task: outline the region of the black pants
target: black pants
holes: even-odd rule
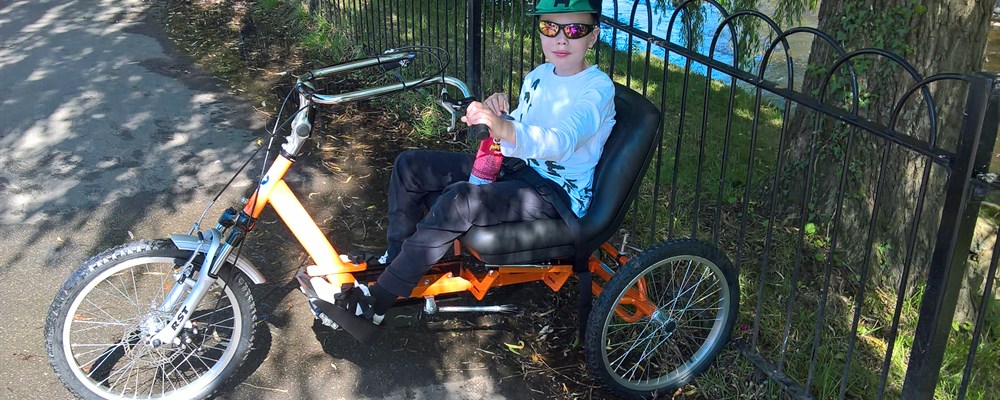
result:
[[[521,180],[502,178],[492,184],[476,185],[467,182],[474,158],[472,154],[432,151],[407,151],[397,156],[389,185],[388,228],[388,254],[392,261],[378,279],[379,285],[396,296],[408,297],[422,276],[443,256],[450,250],[453,242],[473,226],[486,226],[510,222],[560,218],[556,209],[529,184]]]

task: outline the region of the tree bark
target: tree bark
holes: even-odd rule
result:
[[[910,264],[919,274],[930,258],[944,196],[943,187],[946,171],[930,164],[927,158],[863,131],[849,129],[843,124],[800,106],[795,111],[787,133],[786,164],[780,172],[787,194],[779,208],[786,218],[803,218],[820,226],[839,240],[832,254],[838,262],[859,273],[864,260],[868,260],[869,275],[884,270],[899,278],[910,252],[914,253]],[[819,10],[818,29],[831,34],[848,51],[865,48],[885,49],[906,59],[922,78],[944,72],[970,73],[981,69],[993,0],[964,1],[950,0],[824,0]],[[839,68],[822,101],[849,111],[856,100],[860,104],[858,116],[888,127],[893,108],[907,89],[918,82],[905,69],[883,57],[866,56],[852,59],[860,95],[856,99],[850,92],[850,86],[835,86],[849,83],[846,66]],[[928,86],[938,120],[936,137],[932,137],[929,113],[924,96],[919,93],[909,97],[893,129],[896,133],[925,142],[930,147],[953,152],[959,135],[967,87],[963,84],[944,83]],[[808,65],[829,69],[839,56],[832,47],[817,38],[813,43]],[[807,72],[802,92],[816,95],[824,80],[825,70]],[[799,189],[809,172],[812,189],[807,193]],[[923,185],[927,187],[923,204],[918,204]],[[818,117],[823,129],[814,130]],[[809,206],[803,209],[800,205],[803,198]],[[920,218],[914,235],[913,226]]]

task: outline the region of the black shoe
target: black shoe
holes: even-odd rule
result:
[[[356,286],[345,287],[345,290],[335,296],[336,300],[332,303],[318,298],[311,298],[309,303],[323,315],[327,316],[332,320],[333,324],[342,328],[353,337],[363,344],[371,345],[376,342],[381,332],[379,326],[384,319],[384,315],[375,315],[373,307],[375,303],[366,286],[360,284]]]
[[[325,315],[331,319],[340,327],[361,343],[367,345],[373,345],[378,339],[381,333],[381,329],[370,319],[365,319],[352,313],[341,307],[319,299],[310,299],[310,303]]]
[[[335,305],[344,309],[349,313],[353,313],[357,317],[359,317],[375,325],[380,325],[384,318],[384,314],[382,315],[375,314],[374,307],[376,300],[371,294],[368,287],[363,284],[359,284],[343,291],[335,296]]]
[[[349,261],[355,264],[360,264],[361,262],[365,262],[369,268],[388,265],[391,261],[388,256],[388,251],[385,252],[380,256],[370,252],[358,250],[352,250],[347,255]]]

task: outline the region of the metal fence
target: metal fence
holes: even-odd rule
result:
[[[827,34],[807,27],[783,30],[767,16],[750,11],[730,12],[713,1],[685,2],[677,7],[640,1],[619,1],[602,15],[602,41],[592,60],[612,77],[649,97],[662,111],[663,140],[625,225],[637,246],[679,236],[701,237],[721,247],[739,267],[743,289],[736,347],[793,398],[970,398],[995,396],[994,373],[1000,372],[1000,307],[997,302],[997,218],[980,211],[982,201],[999,189],[988,170],[998,130],[1000,85],[994,75],[939,74],[924,78],[897,55],[875,49],[847,52]],[[530,18],[524,17],[525,1],[310,0],[308,6],[349,31],[354,41],[368,52],[416,44],[440,46],[452,53],[450,73],[468,81],[478,93],[518,92],[522,76],[544,59]],[[797,60],[795,46],[815,49],[818,40],[834,55],[821,73]],[[753,53],[733,43],[748,37],[746,29],[767,33],[768,39]],[[970,253],[987,257],[970,261]]]

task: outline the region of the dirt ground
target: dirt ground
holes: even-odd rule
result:
[[[408,351],[412,348],[438,349],[444,373],[455,371],[454,365],[492,370],[498,394],[507,398],[606,398],[610,396],[589,380],[581,350],[573,347],[576,329],[575,283],[572,279],[558,294],[538,283],[494,290],[482,304],[515,304],[522,312],[511,315],[420,315],[420,303],[394,308],[389,317],[388,341],[379,352]],[[385,244],[386,188],[394,156],[408,147],[466,151],[460,137],[457,141],[441,127],[442,134],[436,138],[416,137],[411,122],[421,110],[386,111],[385,102],[374,101],[344,106],[321,107],[313,138],[286,179],[336,248],[381,251]],[[257,112],[272,125],[277,106],[292,80],[284,71],[294,71],[307,63],[294,48],[284,47],[264,65],[247,68],[221,54],[237,46],[227,26],[237,22],[246,8],[242,1],[231,7],[234,13],[211,11],[212,1],[170,1],[168,7],[170,40],[205,70],[223,72],[215,74],[256,105]],[[296,290],[289,277],[309,260],[272,212],[265,212],[247,247],[249,256],[267,259],[295,256],[295,260],[274,260],[279,269],[268,273],[274,282],[289,282],[261,293],[262,322],[281,328],[286,322],[275,305],[283,306]],[[312,326],[324,352],[336,358],[356,361],[367,357],[355,346],[341,347],[348,335],[317,325]],[[280,44],[257,38],[249,43],[272,52]],[[350,79],[335,82],[331,89],[339,90],[364,84]],[[447,301],[456,304],[474,304],[472,296],[461,296]],[[252,360],[245,374],[252,374],[254,365],[263,360]]]
[[[13,55],[4,60],[0,146],[7,157],[0,158],[0,190],[4,195],[0,260],[0,363],[17,368],[0,368],[1,398],[70,398],[48,364],[43,331],[49,304],[65,278],[90,256],[120,243],[184,232],[253,149],[267,143],[267,134],[294,73],[321,64],[294,45],[291,30],[271,41],[243,30],[248,0],[77,1],[35,0],[0,3],[0,19],[5,24],[0,53]],[[251,354],[238,375],[219,396],[234,399],[387,398],[426,399],[612,399],[589,378],[581,350],[576,347],[576,281],[572,278],[558,294],[538,282],[492,290],[481,304],[513,304],[522,311],[515,314],[422,316],[421,304],[405,303],[391,310],[379,345],[362,347],[349,336],[316,323],[292,276],[310,260],[279,218],[267,208],[239,254],[258,266],[269,282],[253,289],[260,321]],[[444,132],[444,119],[437,134],[419,133],[427,111],[412,98],[396,97],[320,110],[313,137],[285,179],[338,250],[358,249],[379,252],[385,247],[386,186],[393,158],[403,149],[426,148],[466,151],[462,138]],[[260,156],[243,170],[212,210],[207,221],[251,191],[262,166]],[[357,76],[331,81],[331,90],[357,87],[365,81]],[[442,305],[474,305],[471,295],[440,300]],[[676,398],[714,398],[688,386]],[[725,355],[717,364],[728,365],[733,359]]]

